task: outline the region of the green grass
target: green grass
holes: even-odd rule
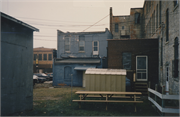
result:
[[[156,112],[147,99],[143,99],[144,103],[135,104],[137,105],[137,111],[135,114],[134,109],[134,104],[130,103],[109,103],[107,112],[105,109],[106,106],[105,103],[82,103],[80,110],[77,102],[71,102],[71,89],[70,87],[68,88],[51,88],[53,89],[46,88],[42,88],[34,89],[33,95],[34,97],[33,106],[33,110],[24,112],[23,113],[19,113],[19,115],[28,116],[158,116],[160,115]],[[75,94],[75,91],[80,90],[84,90],[83,88],[79,88],[73,87],[72,99],[79,99],[78,95]]]

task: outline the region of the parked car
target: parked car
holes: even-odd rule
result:
[[[46,74],[50,77],[50,81],[52,81],[53,77],[53,73],[48,73]]]
[[[46,78],[42,77],[39,77],[35,74],[34,73],[33,78],[34,83],[42,83],[46,81]]]
[[[45,78],[47,80],[45,81],[50,81],[51,78],[47,75],[44,73],[35,73],[35,75],[37,75],[39,77]]]
[[[38,76],[34,75],[33,76],[33,87],[35,84],[36,83],[38,82]]]

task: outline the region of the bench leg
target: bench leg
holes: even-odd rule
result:
[[[136,103],[134,103],[135,111],[134,112],[138,111],[136,109]]]
[[[108,109],[108,101],[106,104],[106,112]]]
[[[78,102],[79,106],[80,109],[81,107],[81,102]]]

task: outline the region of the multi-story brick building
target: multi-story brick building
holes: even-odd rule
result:
[[[33,59],[33,69],[34,73],[37,73],[42,72],[40,73],[44,72],[43,73],[47,72],[49,72],[47,73],[52,72],[53,58],[53,50],[56,50],[52,48],[37,47],[39,48],[34,48],[33,51],[34,56]]]
[[[160,0],[152,1],[145,0],[144,4],[142,8],[131,8],[130,13],[130,15],[126,16],[113,16],[112,9],[111,7],[110,10],[110,30],[113,36],[113,39],[121,39],[128,38],[132,39],[145,38],[158,38],[159,42],[159,48],[158,73],[159,74],[157,78],[161,87],[166,85],[166,80],[168,80],[169,86],[169,92],[172,94],[179,94],[179,76],[180,72],[179,53],[180,48],[179,45],[179,24],[180,20],[179,13],[180,9],[178,0],[170,1],[164,1]]]

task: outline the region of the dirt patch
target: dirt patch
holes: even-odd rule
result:
[[[49,97],[51,96],[47,97],[34,97],[33,99],[34,101],[43,100],[61,100],[63,98],[61,97],[56,97],[58,98],[54,97]]]

